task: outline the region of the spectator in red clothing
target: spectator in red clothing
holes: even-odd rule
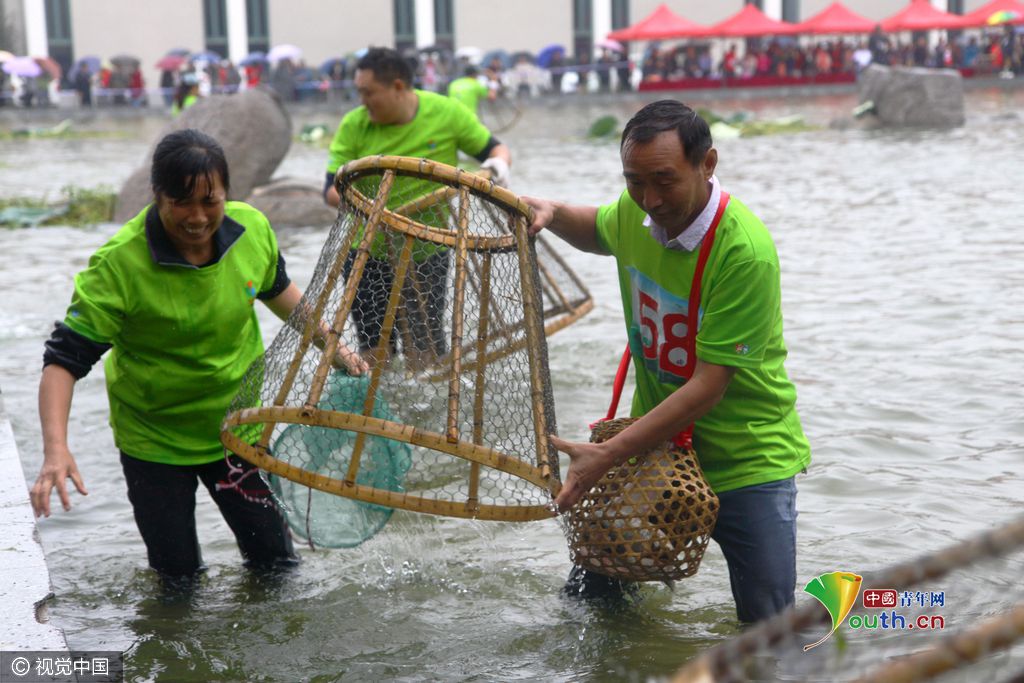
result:
[[[136,68],[130,75],[129,80],[129,85],[132,106],[147,106],[147,100],[144,85],[144,79],[140,68]]]
[[[244,66],[246,88],[253,88],[259,85],[262,81],[263,67],[260,63],[253,63]]]

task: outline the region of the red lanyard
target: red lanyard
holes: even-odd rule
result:
[[[686,364],[683,370],[684,377],[687,381],[692,377],[696,362],[696,348],[697,320],[699,312],[701,289],[701,281],[710,252],[713,245],[717,229],[729,199],[728,193],[722,191],[717,209],[710,226],[702,242],[688,298],[687,331],[685,346],[687,357]],[[623,389],[631,358],[630,348],[627,342],[614,380],[612,400],[606,417],[597,422],[614,419]],[[683,448],[691,448],[693,425],[691,424],[672,439],[674,444]]]

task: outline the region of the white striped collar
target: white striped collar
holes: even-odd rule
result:
[[[652,238],[668,249],[693,252],[700,244],[703,238],[710,228],[719,204],[721,196],[721,188],[716,176],[711,176],[712,187],[708,202],[696,219],[675,238],[668,239],[665,229],[655,223],[649,215],[644,218],[643,225],[648,228]]]

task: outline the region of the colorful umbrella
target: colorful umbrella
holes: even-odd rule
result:
[[[287,44],[283,44],[273,47],[267,54],[267,62],[276,63],[284,59],[287,59],[294,62],[302,58],[302,51],[298,46]]]
[[[239,66],[249,66],[259,64],[264,64],[268,61],[265,53],[260,51],[251,52],[239,61]]]
[[[487,52],[481,59],[481,64],[485,67],[490,67],[496,59],[499,63],[502,69],[508,69],[511,65],[511,56],[504,50],[498,49]]]
[[[335,64],[341,63],[344,66],[347,60],[343,57],[332,57],[323,62],[320,66],[320,71],[323,75],[328,76],[331,74],[334,68]]]
[[[83,67],[91,73],[98,73],[101,69],[101,61],[99,57],[95,56],[85,56],[76,61],[77,68],[82,69]]]
[[[626,51],[623,45],[619,41],[609,38],[595,41],[595,47],[619,53],[624,55]]]
[[[3,62],[2,69],[5,73],[25,78],[32,78],[40,75],[44,71],[33,58],[25,56],[21,56]]]
[[[187,56],[168,54],[156,62],[155,67],[163,71],[177,71],[187,60]]]
[[[52,79],[59,81],[61,78],[63,73],[62,66],[49,56],[45,57],[35,57],[33,58],[42,69],[49,74]]]
[[[129,55],[121,54],[110,58],[110,63],[116,67],[122,67],[130,69],[134,69],[140,67],[140,60],[136,57]]]
[[[192,63],[201,62],[219,63],[223,58],[219,53],[208,51],[204,51],[199,53],[191,55],[189,59]]]
[[[542,49],[537,56],[537,64],[542,67],[548,67],[554,56],[558,54],[565,55],[565,49],[563,45],[553,44]]]
[[[1021,14],[1015,11],[1009,10],[1001,10],[994,13],[987,18],[986,23],[989,25],[996,25],[1014,22],[1022,18]]]
[[[474,64],[479,63],[483,53],[479,48],[471,46],[464,46],[455,51],[455,55],[457,58],[464,59]]]

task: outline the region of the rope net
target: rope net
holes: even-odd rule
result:
[[[915,560],[863,575],[858,597],[837,629],[828,609],[814,600],[749,629],[741,635],[717,645],[681,668],[672,679],[673,683],[727,683],[757,681],[854,681],[858,683],[910,683],[915,681],[964,682],[1003,682],[1024,680],[1024,594],[1019,577],[1024,561],[1024,518],[1019,518],[995,529]],[[818,647],[810,647],[832,628],[836,631]],[[888,591],[891,603],[883,606]]]
[[[302,301],[261,359],[251,367],[223,425],[224,446],[270,473],[271,485],[286,509],[294,531],[320,545],[355,545],[381,527],[394,508],[451,516],[523,522],[552,516],[549,505],[559,477],[557,456],[546,439],[556,428],[544,337],[576,320],[593,306],[589,293],[551,249],[527,233],[531,210],[517,197],[480,176],[427,160],[398,157],[372,157],[348,163],[336,176],[342,206]],[[347,372],[357,354],[369,365],[365,372]]]

